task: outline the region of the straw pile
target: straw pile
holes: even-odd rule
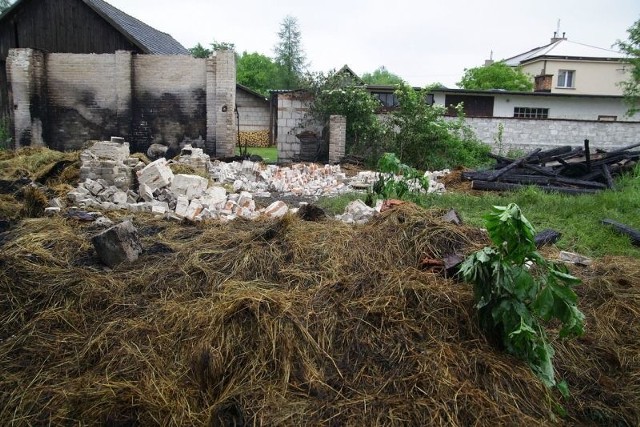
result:
[[[476,229],[441,222],[442,213],[402,204],[360,227],[327,220],[312,223],[290,215],[278,221],[178,224],[140,215],[133,218],[145,250],[139,261],[109,270],[100,264],[89,239],[100,230],[96,225],[62,217],[22,219],[0,236],[0,425],[260,425],[606,425],[640,425],[640,261],[613,257],[573,272],[586,282],[579,289],[581,308],[587,316],[587,335],[575,341],[555,341],[557,373],[568,381],[573,395],[566,401],[544,387],[525,364],[489,346],[476,326],[470,287],[420,267],[424,258],[437,259],[452,253],[467,254],[487,243],[485,234]],[[30,160],[10,171],[11,179],[26,175],[62,187],[75,173],[72,165],[57,171]],[[0,212],[14,212],[14,199],[0,198]],[[74,161],[54,156],[52,162]]]
[[[582,290],[582,306],[588,317],[589,334],[581,340],[557,344],[556,366],[572,387],[573,395],[565,404],[570,416],[564,420],[553,415],[556,401],[524,364],[492,348],[481,336],[474,322],[470,287],[417,268],[424,257],[437,258],[453,252],[470,252],[487,239],[478,230],[442,223],[440,213],[402,204],[365,226],[353,227],[332,221],[308,222],[289,216],[275,222],[181,225],[143,217],[134,218],[146,251],[137,263],[108,270],[99,265],[88,238],[97,231],[95,226],[64,218],[24,220],[5,237],[0,252],[0,425],[65,424],[141,425],[538,425],[597,422],[603,424],[638,425],[640,410],[640,327],[637,320],[640,306],[640,268],[611,259],[595,266]]]

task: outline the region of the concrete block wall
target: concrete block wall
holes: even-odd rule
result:
[[[347,124],[346,117],[337,115],[331,115],[329,123],[329,163],[337,163],[345,156],[346,136],[346,130]]]
[[[583,145],[585,139],[589,139],[592,148],[609,151],[637,143],[640,132],[640,122],[613,122],[557,119],[535,120],[508,118],[465,118],[466,122],[474,131],[481,141],[491,146],[495,152],[499,148],[495,141],[498,134],[498,127],[501,123],[504,127],[502,138],[502,148],[503,152],[513,149],[527,152],[537,148],[546,149],[564,145],[577,146]]]
[[[204,139],[207,151],[222,156],[233,155],[238,132],[235,126],[235,58],[231,52],[221,52],[216,58],[200,59],[177,55],[172,56],[138,55],[123,51],[112,54],[49,54],[30,49],[11,49],[7,59],[8,85],[15,107],[12,112],[15,148],[27,145],[44,145],[61,150],[79,149],[90,139],[108,140],[112,136],[121,136],[131,142],[132,151],[144,152],[151,142],[174,145],[186,139]]]
[[[238,90],[236,102],[240,120],[240,132],[251,131],[261,131],[269,129],[270,119],[270,110],[268,101],[260,99],[252,95],[247,93],[242,90]]]
[[[158,55],[135,55],[133,59],[133,90],[134,102],[132,127],[135,136],[132,140],[132,150],[145,153],[151,143],[159,143],[177,149],[179,144],[185,137],[193,139],[206,138],[206,73],[205,60],[186,56],[182,57]]]
[[[295,135],[307,129],[321,135],[323,124],[313,123],[309,123],[307,116],[311,100],[308,94],[301,92],[278,93],[277,120],[277,137],[278,159],[281,161],[291,161],[300,154],[300,142]]]

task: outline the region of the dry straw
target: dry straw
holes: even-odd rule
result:
[[[640,417],[640,263],[636,259],[610,258],[573,272],[586,282],[579,289],[581,307],[587,316],[587,335],[575,341],[555,341],[557,372],[569,382],[573,395],[566,401],[544,387],[525,364],[488,345],[476,326],[470,286],[420,268],[423,258],[440,258],[452,253],[467,254],[487,243],[485,234],[476,229],[442,222],[442,211],[401,205],[360,227],[329,220],[309,223],[291,215],[277,221],[181,224],[139,215],[133,218],[146,250],[137,262],[108,269],[100,265],[89,238],[100,230],[95,225],[61,217],[23,219],[0,239],[0,425],[327,425],[331,426],[394,425],[639,425]],[[559,416],[558,403],[568,411],[566,419]]]

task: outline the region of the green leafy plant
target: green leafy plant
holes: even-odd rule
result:
[[[379,197],[386,199],[394,197],[400,199],[413,194],[422,190],[427,190],[429,186],[428,178],[415,169],[401,162],[394,153],[384,153],[381,157],[378,163],[378,179],[373,187],[373,192]]]
[[[491,212],[484,216],[485,224],[493,245],[482,249],[469,256],[461,266],[461,272],[465,280],[473,283],[476,308],[481,329],[490,340],[511,354],[525,361],[539,378],[549,387],[557,386],[563,396],[569,393],[565,382],[556,383],[552,361],[554,351],[549,341],[544,325],[553,319],[559,320],[562,326],[559,332],[560,337],[581,336],[584,331],[584,316],[577,306],[577,296],[571,288],[581,282],[569,273],[565,266],[546,261],[537,251],[534,240],[535,230],[522,213],[518,205],[512,203],[507,206],[494,206]]]

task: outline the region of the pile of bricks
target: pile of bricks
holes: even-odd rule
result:
[[[290,211],[286,203],[278,200],[266,208],[258,209],[254,197],[272,197],[272,192],[284,198],[291,196],[332,196],[370,188],[377,179],[378,174],[374,172],[362,172],[352,178],[348,178],[338,165],[297,164],[285,167],[248,161],[225,163],[217,161],[212,163],[207,155],[200,149],[187,146],[183,149],[178,162],[205,167],[210,175],[209,179],[194,175],[172,173],[168,160],[161,158],[147,165],[129,157],[129,144],[115,141],[97,143],[82,154],[82,169],[84,178],[77,188],[67,194],[69,201],[78,207],[106,210],[126,210],[134,212],[146,212],[171,218],[195,220],[215,219],[227,221],[240,217],[254,219],[260,216],[279,217]],[[340,220],[350,223],[364,223],[379,210],[358,201],[349,205],[344,215],[338,216]],[[430,173],[430,192],[443,192],[445,187],[436,180],[447,172]],[[64,207],[60,200],[56,200],[56,210]],[[131,187],[135,173],[137,188]]]

